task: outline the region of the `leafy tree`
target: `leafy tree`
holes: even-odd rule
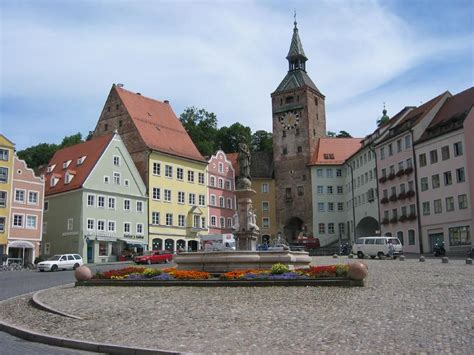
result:
[[[331,131],[327,131],[326,135],[329,137],[335,137],[336,135],[336,133]]]
[[[248,148],[252,146],[252,133],[250,128],[239,123],[235,123],[228,127],[224,126],[219,129],[218,136],[220,147],[224,152],[229,153],[234,152],[238,152],[238,144],[243,143],[247,144]]]
[[[352,138],[352,136],[346,131],[343,130],[339,132],[336,136],[338,138]]]
[[[83,142],[82,135],[79,131],[77,134],[69,136],[64,137],[60,146],[60,148],[62,148],[70,146]]]
[[[272,133],[264,131],[265,130],[259,130],[252,134],[251,139],[252,145],[251,147],[253,151],[264,151],[271,152],[273,148],[273,146]]]
[[[197,109],[195,106],[186,108],[184,112],[180,116],[180,120],[187,132],[190,136],[200,153],[205,156],[209,156],[215,152],[219,148],[217,139],[218,135],[217,122],[217,118],[215,114],[209,112],[204,109]]]

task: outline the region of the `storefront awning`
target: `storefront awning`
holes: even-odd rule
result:
[[[33,244],[31,242],[18,240],[19,241],[15,241],[9,242],[8,247],[11,248],[18,248],[33,249],[35,248]]]
[[[142,247],[143,245],[147,245],[147,243],[145,242],[141,243],[137,241],[131,241],[123,240],[125,243],[131,246],[137,246]]]

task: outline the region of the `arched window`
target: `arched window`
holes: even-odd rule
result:
[[[211,216],[211,226],[216,226],[216,216]]]
[[[210,186],[213,187],[215,186],[215,178],[216,177],[212,176],[210,178]]]
[[[221,196],[219,199],[220,203],[220,207],[224,208],[225,206],[225,201],[224,197]]]
[[[224,217],[220,217],[220,226],[221,228],[225,228],[225,219]]]

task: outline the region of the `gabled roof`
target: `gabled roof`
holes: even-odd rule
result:
[[[469,112],[474,105],[474,86],[466,90],[448,98],[435,116],[426,130],[418,141],[419,142],[429,139],[462,127],[462,125]]]
[[[310,165],[339,165],[344,163],[345,161],[362,147],[363,138],[320,138],[316,149],[311,160]]]
[[[322,94],[313,82],[306,72],[301,69],[296,69],[298,70],[293,70],[288,72],[285,77],[282,81],[277,88],[274,93],[283,92],[283,91],[292,90],[296,88],[300,88],[306,86],[314,90],[322,95]]]
[[[132,119],[140,135],[147,147],[153,150],[185,158],[202,162],[206,162],[205,158],[201,155],[181,123],[173,111],[169,103],[165,102],[161,102],[124,89],[115,85],[113,86]]]
[[[99,159],[114,136],[115,134],[111,133],[90,140],[85,142],[61,149],[57,151],[49,162],[48,167],[54,166],[53,170],[45,174],[45,195],[47,196],[56,194],[81,188],[83,184],[89,175]],[[70,173],[75,172],[74,177],[69,184],[65,184],[65,175],[68,171]],[[56,185],[52,187],[49,180],[54,176],[59,179]],[[85,155],[86,157],[82,164],[77,165],[77,160]],[[63,163],[70,160],[72,161],[67,168],[63,170]]]

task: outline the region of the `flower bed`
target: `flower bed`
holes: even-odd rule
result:
[[[99,272],[92,277],[93,280],[204,280],[210,278],[210,274],[206,272],[186,270],[177,270],[173,268],[162,269],[164,270],[150,268],[138,267],[128,267],[123,269],[112,270],[104,272]]]

